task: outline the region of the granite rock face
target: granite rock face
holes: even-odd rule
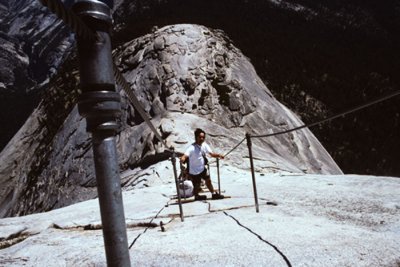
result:
[[[21,1],[1,1],[0,6],[0,101],[0,123],[8,125],[0,128],[0,149],[2,149],[23,124],[40,101],[38,94],[43,86],[47,84],[50,77],[55,74],[69,53],[74,43],[74,39],[67,26],[53,15],[36,0],[25,0]],[[64,1],[68,7],[71,1]]]
[[[298,118],[279,103],[259,78],[250,62],[232,43],[221,31],[213,31],[203,27],[187,25],[178,25],[163,28],[151,34],[127,43],[118,49],[114,54],[122,71],[131,83],[133,89],[143,104],[145,108],[152,116],[163,117],[166,111],[178,113],[189,113],[206,119],[228,130],[226,137],[230,136],[228,132],[236,129],[256,135],[281,131],[302,125]],[[255,141],[261,146],[266,147],[266,152],[275,154],[298,166],[298,170],[314,172],[335,172],[339,170],[330,157],[318,143],[309,131],[301,132]],[[226,151],[230,149],[228,143],[220,148]],[[312,146],[316,146],[316,154],[313,154]],[[213,131],[211,127],[208,131],[211,135]],[[244,133],[236,139],[244,138]],[[126,121],[134,120],[127,116]],[[132,114],[127,111],[123,114]]]
[[[153,117],[153,122],[169,146],[173,145],[179,152],[183,152],[186,146],[193,141],[193,130],[198,127],[203,128],[208,134],[207,140],[217,152],[226,153],[243,139],[246,132],[253,134],[272,133],[302,125],[301,121],[289,110],[277,101],[257,75],[250,61],[237,49],[223,32],[201,26],[184,24],[165,27],[118,47],[114,52],[114,59],[147,112]],[[13,216],[48,210],[91,198],[96,195],[90,138],[85,132],[85,122],[80,117],[68,91],[62,90],[65,81],[70,81],[67,87],[76,88],[79,81],[75,70],[66,70],[65,78],[52,85],[54,93],[42,102],[18,133],[0,154],[1,202],[0,216]],[[311,132],[307,129],[266,139],[254,139],[254,153],[259,167],[267,172],[286,171],[300,173],[342,174],[342,172]],[[121,119],[121,130],[117,138],[121,171],[145,167],[168,158],[168,155],[121,91],[123,111]],[[248,169],[247,150],[244,143],[227,158],[227,162]],[[138,183],[128,179],[121,183],[126,187],[143,186],[144,182]],[[57,109],[58,115],[53,117]],[[66,105],[63,109],[60,104]]]
[[[58,205],[64,206],[72,198],[76,201],[82,194],[85,199],[92,197],[76,189],[76,173],[80,172],[80,164],[75,160],[67,157],[72,153],[85,154],[77,151],[86,151],[85,144],[87,137],[83,130],[78,131],[80,118],[75,122],[68,119],[68,114],[78,113],[74,107],[78,93],[79,77],[75,68],[76,63],[64,68],[57,78],[52,81],[41,102],[21,128],[0,154],[1,161],[0,170],[1,181],[6,181],[4,185],[0,190],[0,194],[2,199],[0,211],[1,216],[31,213],[37,210],[46,211]],[[59,152],[64,149],[64,153]]]
[[[400,183],[399,178],[353,175],[323,175],[256,172],[259,202],[259,213],[255,212],[250,171],[223,164],[221,170],[221,182],[223,190],[232,197],[216,201],[194,201],[183,205],[184,222],[180,220],[178,205],[174,205],[175,199],[170,198],[176,191],[170,162],[160,162],[136,174],[137,179],[147,179],[148,187],[123,192],[125,214],[130,257],[132,266],[182,266],[183,261],[187,266],[308,266],[312,267],[363,266],[398,266],[400,262],[400,219],[400,197],[398,190]],[[52,266],[106,266],[101,218],[97,198],[48,212],[20,217],[0,219],[0,262],[8,266],[47,266],[50,261]],[[215,181],[216,169],[211,167],[211,176]],[[131,175],[129,171],[121,175],[123,179]]]

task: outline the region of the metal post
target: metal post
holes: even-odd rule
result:
[[[121,112],[119,95],[115,90],[115,82],[113,74],[113,65],[109,32],[112,25],[111,10],[113,6],[113,0],[77,0],[73,7],[75,13],[99,36],[98,40],[88,40],[77,36],[80,67],[80,75],[81,87],[83,92],[79,100],[79,113],[86,118],[87,126],[87,131],[92,133],[92,139],[95,169],[100,208],[106,256],[108,266],[131,266],[130,262],[124,213],[115,136],[119,128],[117,120]]]
[[[178,181],[181,180],[184,182],[184,178],[186,178],[182,176],[184,176],[184,167],[181,161],[180,164],[180,174],[178,178]],[[184,195],[183,197],[186,201],[187,195],[186,197],[186,193],[184,189]]]
[[[220,177],[219,162],[219,158],[217,158],[217,169],[218,183],[218,187],[219,193],[221,196],[221,192]]]
[[[184,217],[182,207],[181,198],[179,190],[179,183],[177,174],[176,163],[176,153],[174,149],[175,148],[171,148],[172,152],[171,163],[172,161],[174,175],[175,179],[176,187],[177,192],[178,200],[179,207],[181,220],[182,222],[184,221]]]
[[[250,134],[247,133],[246,135],[248,150],[249,150],[249,154],[251,169],[252,179],[253,185],[253,189],[255,201],[256,210],[257,214],[259,212],[259,208],[258,201],[256,184],[254,166],[253,162],[252,149],[252,145],[251,138]]]

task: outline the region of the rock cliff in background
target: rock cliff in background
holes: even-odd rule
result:
[[[67,55],[73,44],[74,40],[67,27],[63,22],[59,20],[41,5],[40,1],[32,0],[25,0],[21,1],[1,1],[0,6],[0,123],[7,126],[0,128],[0,151],[18,130],[40,101],[39,93],[42,86],[47,84],[49,77],[57,71]],[[70,1],[65,1],[67,5]]]
[[[289,110],[278,102],[257,75],[249,60],[237,49],[223,32],[196,25],[177,25],[166,27],[125,44],[114,51],[114,57],[124,75],[167,142],[181,152],[193,139],[193,130],[201,126],[208,134],[207,140],[217,152],[226,153],[244,138],[245,133],[259,134],[275,132],[299,126],[303,123]],[[85,124],[73,106],[75,93],[62,88],[76,88],[78,81],[74,68],[65,70],[64,77],[60,77],[53,83],[46,97],[14,138],[0,154],[1,204],[0,215],[4,217],[49,210],[94,197],[96,193],[92,162],[91,144],[85,130]],[[304,173],[341,174],[341,170],[309,130],[300,131],[265,139],[254,140],[254,152],[259,170],[270,172],[282,171]],[[121,92],[124,112],[121,118],[121,131],[118,137],[121,171],[145,167],[168,158],[168,155],[154,137],[150,130]],[[248,169],[247,149],[244,144],[227,158],[227,162]],[[128,178],[122,182],[125,187],[132,188],[138,184]],[[59,115],[54,117],[56,109]]]
[[[216,146],[225,153],[243,138],[245,133],[260,134],[276,132],[296,127],[303,124],[295,116],[278,102],[257,75],[249,60],[235,47],[227,36],[219,31],[212,31],[204,27],[185,25],[179,25],[172,27],[166,27],[142,38],[126,43],[113,54],[136,94],[143,103],[147,112],[156,117],[171,117],[172,115],[165,115],[166,110],[172,112],[174,122],[182,116],[190,127],[182,130],[173,123],[168,122],[168,128],[175,129],[175,134],[184,135],[183,140],[191,142],[196,123],[207,128]],[[301,132],[255,141],[259,146],[264,147],[264,154],[259,157],[268,161],[271,154],[295,166],[293,170],[327,173],[340,171],[336,165],[309,131]],[[131,144],[124,143],[124,150],[134,151],[141,139],[137,134],[131,134]],[[128,115],[126,120],[135,130],[134,120],[138,115],[134,113],[134,117]],[[161,121],[161,130],[169,139],[172,133],[164,128]],[[206,118],[210,127],[198,120],[196,116]],[[149,154],[156,152],[151,145],[147,150]],[[132,166],[139,158],[127,163]],[[192,119],[183,113],[196,115]],[[133,114],[129,110],[123,114]]]
[[[127,1],[119,0],[115,2],[113,43],[117,46],[149,32],[152,27],[181,23],[196,23],[225,31],[246,56],[250,58],[260,77],[277,99],[294,111],[307,123],[316,121],[387,93],[399,89],[400,81],[398,73],[400,61],[400,6],[399,1],[389,0],[381,3],[371,0],[323,1],[297,0],[292,1],[238,0],[233,2],[228,0],[161,0]],[[0,103],[0,123],[8,126],[0,128],[0,150],[4,147],[26,119],[39,101],[36,90],[30,91],[55,71],[65,55],[63,51],[70,46],[69,32],[44,9],[40,9],[40,1],[32,0],[0,2],[0,51]],[[397,159],[400,143],[397,137],[400,125],[400,115],[398,111],[400,99],[397,98],[380,105],[312,129],[315,134],[346,173],[360,173],[382,175],[400,175],[400,166]],[[69,7],[73,0],[63,1]]]

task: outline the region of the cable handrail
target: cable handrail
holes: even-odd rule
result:
[[[251,138],[261,138],[274,136],[283,134],[299,130],[305,128],[309,128],[335,119],[357,111],[368,107],[379,103],[394,97],[398,95],[400,95],[400,90],[399,90],[392,93],[374,100],[361,105],[357,106],[356,107],[340,113],[335,115],[316,122],[299,126],[294,128],[274,133],[258,135],[250,135]]]
[[[261,138],[274,136],[283,134],[299,130],[305,128],[309,128],[335,119],[346,115],[357,111],[368,107],[379,103],[394,97],[398,95],[400,95],[400,90],[399,90],[392,93],[374,100],[358,106],[325,119],[312,123],[303,125],[290,129],[274,133],[259,135],[250,135],[251,138]],[[246,139],[246,137],[245,137],[228,152],[223,156],[226,157],[241,145]],[[215,163],[214,161],[209,163],[209,165]]]
[[[240,146],[246,139],[247,138],[244,138],[236,145],[228,152],[223,156],[226,157],[227,156]]]
[[[117,83],[120,85],[130,101],[143,119],[149,127],[153,132],[158,140],[167,148],[168,148],[165,140],[163,140],[160,134],[150,120],[151,119],[147,112],[144,109],[142,105],[139,101],[135,94],[133,94],[131,89],[128,83],[125,78],[124,78],[116,65],[114,63],[114,73]]]

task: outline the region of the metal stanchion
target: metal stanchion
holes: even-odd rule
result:
[[[218,183],[218,187],[219,193],[221,196],[221,190],[220,177],[219,162],[219,158],[217,158],[217,169]]]
[[[178,178],[178,181],[181,180],[183,181],[184,184],[185,179],[183,178],[186,178],[182,176],[184,176],[185,169],[181,161],[180,163],[179,161],[180,165],[180,170],[181,174]],[[185,186],[183,190],[184,192],[184,193],[183,197],[186,201],[187,197],[185,189]]]
[[[258,201],[256,184],[254,166],[253,162],[252,147],[251,136],[247,132],[246,136],[248,149],[249,150],[249,154],[251,170],[253,185],[253,189],[255,201],[256,210],[257,214],[259,212],[259,208]]]
[[[80,75],[81,87],[83,92],[79,100],[79,113],[86,118],[87,126],[87,131],[92,133],[92,139],[95,169],[103,231],[106,256],[108,266],[131,266],[130,261],[122,196],[115,136],[119,128],[117,120],[121,112],[119,94],[115,92],[115,82],[113,74],[113,65],[109,32],[112,25],[111,10],[113,6],[113,0],[102,1],[96,0],[77,0],[73,7],[74,11],[98,36],[97,40],[90,40],[77,36],[80,67]]]
[[[171,159],[173,167],[174,174],[176,186],[179,207],[181,220],[182,222],[184,221],[184,217],[182,207],[181,198],[179,188],[179,183],[177,174],[176,163],[176,153],[174,149],[175,148],[171,148],[172,152],[172,155]]]

